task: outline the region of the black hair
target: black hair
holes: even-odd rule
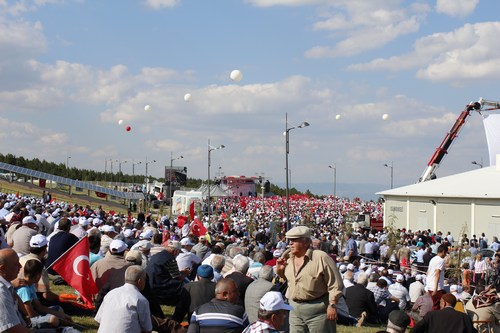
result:
[[[40,260],[32,259],[26,262],[24,266],[24,276],[27,277],[34,277],[42,273],[44,267]]]

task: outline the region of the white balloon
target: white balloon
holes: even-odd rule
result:
[[[118,122],[119,125],[122,125],[123,124],[123,120],[121,118]]]
[[[343,117],[339,114],[337,114],[335,117],[336,120],[339,120]]]
[[[186,102],[190,102],[192,98],[192,95],[189,93],[188,93],[184,95],[184,101]]]
[[[383,120],[387,120],[389,117],[389,115],[387,114],[383,114],[382,117]]]
[[[230,77],[232,81],[238,82],[242,80],[243,76],[243,75],[240,70],[234,70],[230,73]]]
[[[146,105],[144,108],[145,111],[151,111],[152,107],[150,105]]]

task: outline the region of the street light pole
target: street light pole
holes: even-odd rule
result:
[[[299,128],[303,128],[309,126],[309,123],[305,122],[301,123],[299,126],[295,127],[290,127],[289,129],[288,125],[287,112],[286,115],[286,120],[285,133],[284,133],[286,140],[286,163],[285,167],[286,175],[286,231],[290,230],[290,216],[289,193],[289,168],[288,164],[289,146],[289,133],[292,129]]]
[[[393,165],[393,161],[392,160],[390,165],[386,164],[383,165],[386,167],[387,167],[391,169],[391,189],[393,189],[393,169],[394,169]]]
[[[135,185],[135,165],[143,164],[142,163],[142,161],[140,161],[136,163],[133,161],[132,160],[132,164],[133,168],[132,166],[133,181],[132,182],[134,187]],[[135,189],[134,190],[135,192]]]
[[[147,158],[146,156],[145,169],[146,176],[145,174],[146,182],[146,192],[148,192],[149,194],[148,187],[149,182],[148,173],[148,165],[152,163],[154,163],[157,161],[155,160],[149,161],[148,163]]]
[[[208,183],[207,192],[207,202],[208,222],[210,223],[211,212],[210,185],[210,175],[211,157],[211,153],[212,151],[225,148],[225,146],[224,145],[220,145],[216,147],[211,146],[210,143],[210,139],[208,139],[208,176],[207,185]]]
[[[119,177],[118,182],[121,182],[122,178],[122,172],[121,165],[126,163],[128,162],[127,160],[123,161],[119,160],[118,163],[119,161],[119,170],[118,175]]]
[[[334,183],[334,193],[333,191],[334,197],[335,202],[336,200],[336,172],[337,172],[336,168],[336,164],[333,164],[333,166],[331,165],[328,166],[330,167],[328,168],[333,169],[334,173],[334,179],[333,177]]]
[[[71,157],[72,156],[67,156],[66,162],[67,176],[69,179],[69,160]]]
[[[182,159],[183,157],[181,154],[179,157],[173,158],[173,153],[171,152],[170,164],[169,179],[169,195],[168,197],[170,201],[169,205],[170,207],[170,212],[169,216],[171,219],[172,215],[172,191],[171,193],[172,187],[172,180],[173,162],[175,160]],[[175,176],[175,173],[174,174]]]

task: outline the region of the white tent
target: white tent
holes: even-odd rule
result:
[[[210,196],[213,197],[224,197],[229,196],[229,194],[223,190],[220,186],[215,184],[211,184],[210,187]],[[205,199],[208,195],[208,188],[207,184],[202,184],[196,191],[202,193],[202,197]]]
[[[393,223],[396,227],[414,230],[423,230],[430,229],[435,232],[442,231],[445,235],[449,230],[457,241],[463,229],[469,237],[473,234],[480,235],[484,231],[490,243],[493,236],[500,236],[500,167],[492,166],[450,176],[376,193],[385,198],[384,217],[384,224]]]

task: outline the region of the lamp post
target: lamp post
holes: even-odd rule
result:
[[[333,191],[334,197],[334,202],[336,202],[336,172],[337,172],[336,168],[336,164],[333,164],[333,166],[331,165],[327,166],[331,169],[333,169],[334,175],[332,176],[334,176],[333,180],[334,182],[333,181],[334,187],[334,193]]]
[[[155,163],[156,161],[157,160],[147,161],[147,157],[146,156],[145,167],[145,171],[146,175],[145,173],[146,183],[146,192],[150,193],[149,192],[147,186],[149,182],[148,173],[148,165],[152,163]]]
[[[118,173],[119,177],[118,181],[120,182],[121,181],[122,173],[121,165],[124,164],[126,164],[128,161],[127,160],[123,161],[120,160],[118,161],[119,165],[119,171]]]
[[[67,156],[66,162],[67,176],[69,179],[69,159],[71,159],[71,156]]]
[[[208,139],[208,176],[207,185],[208,183],[207,192],[207,202],[208,222],[210,223],[211,210],[210,191],[210,175],[211,157],[211,153],[212,151],[225,148],[225,146],[224,145],[220,145],[216,147],[210,145],[210,139]]]
[[[480,166],[480,168],[483,168],[483,161],[481,157],[481,162],[479,163],[475,161],[470,162],[472,163],[472,164]]]
[[[132,167],[133,180],[132,182],[134,187],[135,185],[135,165],[143,164],[142,163],[142,161],[137,162],[137,163],[133,161],[132,162]],[[135,189],[134,190],[135,192]]]
[[[110,168],[111,177],[110,175],[111,181],[112,184],[113,180],[113,162],[120,162],[116,159],[117,160],[110,159],[111,165],[111,170]]]
[[[384,164],[384,166],[390,168],[391,170],[391,189],[393,189],[393,167],[394,169],[393,165],[393,161],[392,160],[390,165],[386,164]]]
[[[173,161],[176,160],[181,159],[184,157],[181,155],[175,158],[172,157],[173,155],[172,151],[171,153],[170,163],[169,180],[169,195],[168,197],[170,201],[169,205],[170,207],[170,212],[169,216],[171,219],[172,215],[172,194],[171,190],[172,186],[172,177]]]
[[[299,125],[295,127],[288,127],[288,123],[287,114],[286,112],[286,120],[285,133],[284,133],[286,140],[286,164],[285,168],[286,174],[286,230],[287,232],[290,228],[290,217],[289,194],[289,169],[288,165],[289,145],[289,133],[292,129],[299,128],[303,128],[309,126],[310,124],[306,122],[304,122]]]

